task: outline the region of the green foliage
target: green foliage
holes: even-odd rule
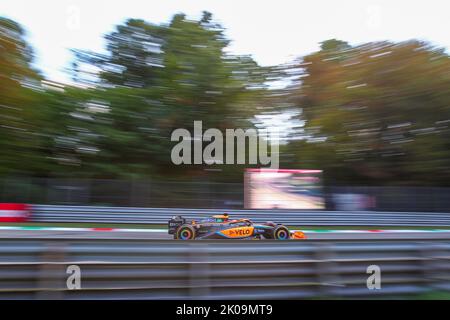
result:
[[[224,52],[228,42],[221,26],[213,22],[211,14],[205,12],[200,21],[187,20],[183,14],[175,15],[169,25],[153,25],[141,20],[131,19],[118,26],[116,31],[106,36],[108,54],[74,50],[75,55],[73,79],[89,88],[66,87],[62,90],[47,89],[29,90],[35,99],[27,104],[34,110],[38,110],[30,121],[32,125],[33,146],[28,146],[21,151],[2,155],[3,160],[10,155],[12,162],[20,156],[32,157],[34,161],[21,163],[18,169],[9,173],[45,176],[116,178],[135,178],[202,173],[203,166],[187,169],[173,165],[170,159],[171,149],[175,143],[170,140],[171,132],[177,128],[191,129],[195,120],[202,120],[205,127],[228,128],[253,126],[250,121],[265,90],[265,73],[249,56],[233,56]]]
[[[203,128],[249,128],[256,123],[255,116],[302,110],[297,117],[307,124],[295,134],[291,132],[286,136],[301,136],[281,146],[281,166],[288,168],[315,168],[324,170],[326,184],[390,184],[447,185],[450,177],[449,131],[450,117],[450,62],[448,54],[424,42],[414,41],[399,43],[383,42],[369,43],[353,47],[346,42],[334,39],[321,42],[321,49],[288,66],[260,67],[250,56],[229,54],[227,50],[230,41],[225,36],[223,27],[214,22],[211,13],[205,12],[199,21],[188,20],[183,14],[175,15],[168,24],[155,25],[142,20],[130,19],[106,36],[107,54],[74,50],[73,79],[81,86],[47,87],[41,82],[42,78],[31,66],[33,55],[24,38],[24,31],[17,23],[0,17],[0,176],[22,175],[31,176],[115,178],[139,178],[148,177],[171,178],[206,175],[203,165],[185,167],[172,165],[170,155],[174,142],[170,141],[171,132],[177,128],[191,129],[195,120],[203,120]],[[243,166],[221,166],[224,179],[241,181]],[[268,88],[270,80],[290,84],[284,89]]]
[[[298,161],[302,162],[309,159],[325,170],[330,179],[338,180],[339,171],[351,172],[342,182],[420,184],[447,184],[450,177],[450,157],[448,121],[450,117],[450,60],[448,55],[424,42],[412,41],[397,44],[388,42],[370,43],[355,47],[351,47],[342,42],[331,40],[323,43],[322,50],[304,57],[303,64],[305,76],[300,87],[301,97],[297,102],[304,107],[307,124],[310,146],[298,150]]]
[[[35,100],[35,96],[29,88],[35,86],[40,78],[37,72],[31,68],[32,56],[32,50],[23,39],[24,31],[18,24],[8,19],[0,18],[0,148],[1,152],[0,163],[0,175],[19,169],[18,156],[29,156],[33,158],[35,156],[30,150],[34,149],[33,124],[33,120],[37,113],[32,107]]]

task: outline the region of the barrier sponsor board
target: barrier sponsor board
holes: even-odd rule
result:
[[[30,216],[31,212],[29,205],[25,204],[17,203],[0,203],[0,222],[23,222],[27,221]]]
[[[322,170],[281,169],[270,169],[262,168],[260,169],[247,169],[245,175],[245,207],[248,209],[324,209],[325,205],[324,199],[322,194],[321,177]]]

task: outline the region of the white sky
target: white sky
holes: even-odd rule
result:
[[[389,40],[400,41],[415,38],[427,40],[441,47],[450,48],[450,1],[442,0],[327,0],[313,0],[309,1],[295,0],[125,0],[0,0],[0,16],[5,16],[19,22],[28,32],[27,40],[32,44],[36,54],[35,64],[51,80],[69,82],[69,75],[63,70],[69,67],[72,57],[68,49],[72,48],[104,51],[103,35],[112,31],[116,25],[128,18],[140,18],[155,23],[168,22],[175,13],[182,12],[187,14],[188,18],[199,18],[203,9],[212,12],[215,19],[227,29],[227,36],[233,41],[230,48],[233,53],[250,54],[262,65],[272,65],[287,62],[294,58],[317,50],[321,41],[332,38],[348,41],[352,45],[377,40]]]

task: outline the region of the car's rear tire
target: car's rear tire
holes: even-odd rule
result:
[[[289,231],[286,227],[282,225],[279,225],[275,227],[272,232],[273,239],[280,240],[288,240],[289,238]]]
[[[187,224],[185,225],[180,226],[175,234],[175,239],[184,240],[191,240],[195,239],[196,235],[196,231],[193,226]]]

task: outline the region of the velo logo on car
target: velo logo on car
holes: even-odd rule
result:
[[[221,231],[224,235],[231,238],[246,237],[253,235],[254,227],[240,227],[238,228],[227,229],[222,231]]]

